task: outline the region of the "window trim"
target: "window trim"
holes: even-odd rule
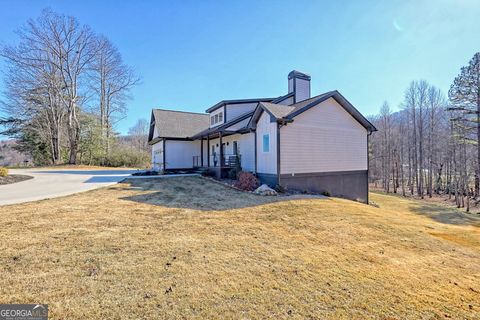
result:
[[[270,137],[269,133],[264,133],[262,137],[262,152],[265,153],[269,153],[270,151]],[[266,142],[268,143],[265,143]]]

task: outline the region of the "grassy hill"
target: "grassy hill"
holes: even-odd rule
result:
[[[370,195],[375,206],[335,198],[261,197],[236,191],[205,179],[192,177],[131,181],[111,187],[62,198],[0,208],[0,251],[0,299],[3,303],[26,302],[48,303],[52,318],[86,319],[111,318],[207,318],[214,319],[237,318],[317,318],[337,319],[366,318],[389,319],[422,318],[480,318],[480,220],[477,215],[468,215],[447,207],[378,194]]]

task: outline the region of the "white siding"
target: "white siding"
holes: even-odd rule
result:
[[[300,173],[321,172],[367,170],[367,130],[361,125],[333,99],[331,98],[295,117],[294,122],[280,129],[281,173]]]
[[[216,152],[216,157],[217,161],[219,161],[220,148],[219,145],[219,139],[211,139],[210,142],[209,149],[210,161],[210,165],[211,167],[215,166],[214,163],[214,155]],[[213,152],[212,150],[213,147]],[[218,167],[218,162],[217,164]],[[218,147],[217,145],[218,143]],[[207,159],[206,157],[205,159]],[[205,165],[207,165],[206,163]]]
[[[277,141],[276,143],[277,135],[277,122],[270,122],[270,115],[265,112],[263,112],[259,119],[256,127],[257,141],[257,172],[262,173],[273,174],[277,174]],[[263,134],[268,134],[270,143],[269,148],[269,152],[263,152]]]
[[[243,114],[250,112],[254,110],[258,103],[245,103],[241,104],[227,104],[226,107],[227,121],[229,121],[238,117]]]
[[[166,169],[193,168],[193,156],[200,156],[200,141],[189,141],[167,140],[165,145],[166,165]]]
[[[241,163],[243,171],[249,171],[253,172],[255,169],[254,138],[255,140],[254,133],[249,133],[238,136],[239,149],[239,153],[241,156]]]
[[[155,123],[154,128],[152,139],[152,140],[159,136],[158,133],[157,129],[158,129],[156,124]]]
[[[207,167],[207,146],[208,148],[207,144],[207,140],[205,138],[203,141],[203,166]],[[199,164],[201,164],[201,160],[199,160]],[[200,155],[200,150],[199,153]]]
[[[157,170],[163,170],[163,141],[159,141],[153,145],[151,149],[152,153],[152,169]]]
[[[242,135],[238,134],[226,136],[222,138],[222,141],[225,145],[225,156],[233,155],[233,142],[237,140],[238,150],[241,157],[241,164],[242,170],[247,171],[254,171],[254,137],[253,133],[248,133]],[[211,139],[210,142],[210,166],[214,166],[213,159],[212,148],[213,144],[218,159],[220,151],[219,139]],[[204,165],[207,166],[206,157],[204,159]],[[204,146],[206,147],[206,143]]]

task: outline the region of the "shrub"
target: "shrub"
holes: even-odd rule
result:
[[[122,145],[118,145],[111,149],[111,154],[107,157],[105,165],[115,167],[146,167],[150,160],[150,155],[145,152],[140,152],[134,148],[128,146]]]
[[[323,191],[321,194],[324,196],[330,197],[330,193],[327,191]]]
[[[229,170],[228,174],[228,178],[232,180],[236,180],[238,175],[237,170],[234,168],[233,168]]]
[[[287,191],[285,187],[281,185],[279,185],[277,184],[274,189],[276,191],[279,193],[286,193]]]
[[[247,191],[252,191],[256,189],[259,185],[259,181],[258,180],[252,173],[248,172],[240,172],[238,175],[238,180],[235,184],[235,187]]]
[[[0,167],[0,177],[6,177],[8,174],[8,169],[4,167]]]

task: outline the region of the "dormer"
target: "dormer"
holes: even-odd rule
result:
[[[224,106],[214,110],[215,111],[210,112],[209,117],[210,115],[210,128],[218,126],[224,123],[225,123],[225,113],[226,107],[224,104]]]
[[[261,98],[257,99],[247,99],[229,100],[225,100],[221,101],[205,111],[209,113],[210,121],[210,128],[215,127],[230,121],[248,113],[253,112],[255,108],[259,102],[269,102],[273,100],[273,98]]]

